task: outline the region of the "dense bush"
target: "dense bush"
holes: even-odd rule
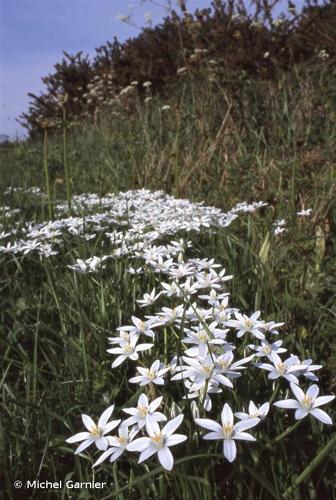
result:
[[[212,65],[225,84],[228,71],[255,79],[277,79],[280,71],[287,70],[297,63],[305,62],[317,57],[331,60],[336,54],[335,38],[336,34],[336,3],[331,0],[320,6],[310,0],[306,0],[304,9],[299,16],[290,2],[287,17],[274,19],[272,14],[275,2],[254,0],[252,10],[247,11],[241,0],[215,0],[209,8],[196,11],[192,14],[187,11],[183,1],[181,14],[172,11],[159,26],[144,29],[139,36],[121,43],[116,39],[96,49],[96,55],[93,62],[81,53],[70,55],[65,52],[63,61],[55,65],[55,72],[41,79],[47,88],[40,96],[30,94],[31,102],[28,112],[21,115],[21,122],[29,131],[32,136],[45,127],[58,128],[64,117],[64,103],[68,120],[72,121],[92,116],[97,120],[101,110],[108,108],[112,111],[118,108],[121,96],[128,96],[135,93],[145,98],[147,90],[141,85],[149,80],[152,92],[164,93],[184,71],[197,75],[200,67],[206,62]]]

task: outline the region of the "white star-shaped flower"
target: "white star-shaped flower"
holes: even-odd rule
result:
[[[300,420],[310,414],[322,422],[331,425],[332,421],[329,415],[318,407],[320,406],[329,403],[336,397],[332,395],[318,397],[319,389],[317,385],[315,384],[309,387],[306,393],[296,384],[291,383],[290,386],[292,391],[296,398],[297,399],[290,399],[278,401],[274,405],[281,408],[295,409],[295,419]]]
[[[238,338],[242,337],[245,333],[249,332],[255,337],[263,340],[265,338],[264,334],[262,330],[264,326],[263,322],[258,319],[260,315],[260,311],[257,311],[250,316],[240,314],[238,311],[235,311],[234,314],[236,318],[235,320],[229,320],[225,322],[226,326],[233,327],[237,330],[237,336]]]
[[[140,395],[136,408],[126,408],[122,410],[131,416],[120,425],[126,425],[128,426],[136,424],[139,429],[142,429],[145,425],[146,421],[151,418],[157,421],[163,421],[167,420],[166,416],[156,410],[160,405],[162,401],[163,397],[159,397],[150,403],[147,396],[144,393]]]
[[[223,440],[223,452],[228,461],[231,462],[235,461],[237,451],[236,448],[235,440],[257,441],[254,437],[248,433],[244,432],[246,430],[255,426],[260,422],[259,418],[244,419],[234,425],[234,418],[233,413],[229,405],[225,402],[221,415],[221,424],[209,419],[202,419],[198,418],[194,421],[202,427],[211,431],[213,431],[203,436],[203,439],[208,440]]]
[[[114,408],[114,404],[105,410],[100,417],[97,426],[94,422],[91,417],[85,414],[82,414],[82,421],[88,432],[81,432],[67,439],[66,442],[73,443],[83,441],[75,451],[75,454],[80,453],[93,443],[94,443],[99,450],[106,450],[108,446],[108,439],[106,435],[112,430],[119,425],[121,419],[108,422],[112,414]]]
[[[119,347],[108,349],[107,352],[113,354],[119,354],[119,355],[112,364],[112,368],[115,368],[125,361],[128,357],[132,360],[137,360],[139,357],[138,352],[150,349],[153,347],[153,344],[146,343],[144,344],[136,345],[138,340],[136,336],[131,338],[128,342],[123,342]]]
[[[143,386],[152,383],[159,385],[164,385],[164,380],[162,376],[169,371],[169,368],[162,368],[160,360],[155,360],[150,368],[146,368],[138,366],[137,369],[140,375],[130,378],[128,382],[135,383],[139,383],[140,386]]]
[[[183,420],[184,416],[181,414],[168,422],[161,430],[157,422],[151,418],[146,421],[146,429],[149,437],[143,437],[135,440],[127,446],[127,451],[136,451],[141,452],[139,459],[139,464],[146,460],[151,456],[157,453],[160,462],[163,468],[170,471],[173,467],[174,459],[169,447],[174,446],[186,440],[187,436],[179,434],[173,434],[175,430],[179,427]]]
[[[235,413],[235,416],[241,420],[243,420],[251,418],[260,418],[260,420],[263,420],[267,415],[269,411],[270,406],[271,405],[267,402],[263,404],[258,408],[253,401],[250,401],[248,409],[248,413],[243,412],[239,412]]]
[[[104,461],[108,458],[111,463],[118,459],[122,455],[126,449],[127,445],[131,442],[139,431],[138,429],[133,429],[129,431],[128,427],[124,425],[121,425],[118,430],[118,436],[109,436],[107,437],[110,448],[105,451],[93,465],[92,467],[95,467]]]

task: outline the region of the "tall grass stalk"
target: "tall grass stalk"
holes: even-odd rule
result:
[[[63,159],[64,171],[66,187],[66,194],[69,213],[70,215],[71,211],[72,190],[71,183],[71,179],[69,171],[68,159],[67,142],[67,124],[66,103],[67,99],[65,98],[62,104],[62,143]]]
[[[52,199],[52,195],[50,185],[49,173],[48,158],[48,133],[46,128],[44,129],[43,150],[43,160],[44,172],[46,189],[48,202],[48,211],[49,219],[53,219]]]

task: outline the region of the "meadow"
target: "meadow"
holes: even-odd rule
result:
[[[93,119],[69,121],[66,100],[60,105],[61,129],[55,132],[45,123],[41,136],[1,146],[0,288],[1,398],[0,432],[2,491],[7,498],[40,498],[42,490],[14,490],[14,481],[106,481],[102,491],[82,487],[75,498],[232,499],[335,498],[336,435],[334,430],[336,381],[335,186],[335,71],[330,60],[317,54],[312,62],[299,64],[272,80],[253,80],[245,74],[223,69],[205,53],[196,52],[197,71],[183,70],[162,95],[155,94],[150,84],[131,83],[119,92],[117,103],[101,105]],[[71,498],[75,493],[63,484],[55,494],[60,498]],[[43,497],[54,498],[55,492],[43,490]]]

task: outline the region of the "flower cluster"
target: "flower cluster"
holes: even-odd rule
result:
[[[266,203],[240,203],[228,212],[168,196],[162,192],[151,192],[143,189],[100,198],[92,193],[73,197],[74,216],[62,217],[67,210],[66,204],[57,204],[56,209],[59,219],[47,223],[19,225],[10,230],[3,230],[0,236],[6,243],[0,247],[0,253],[24,257],[35,251],[42,259],[57,255],[68,240],[81,238],[101,244],[100,255],[77,259],[67,265],[68,271],[85,275],[108,270],[109,261],[125,257],[136,261],[127,270],[134,280],[140,275],[150,274],[150,288],[137,301],[139,308],[125,325],[119,326],[108,339],[108,354],[112,356],[111,369],[127,371],[129,384],[141,393],[136,407],[122,407],[128,418],[111,420],[114,404],[105,410],[96,424],[88,415],[81,415],[86,430],[68,438],[67,443],[80,443],[75,452],[80,454],[93,443],[102,453],[94,465],[98,465],[108,459],[111,463],[126,453],[138,452],[140,463],[156,454],[161,465],[167,470],[172,470],[174,461],[170,448],[187,440],[195,425],[208,430],[203,440],[223,440],[223,455],[230,463],[237,457],[236,441],[255,441],[256,437],[246,431],[260,425],[270,412],[270,401],[245,401],[245,408],[238,407],[239,380],[248,370],[260,375],[258,379],[283,387],[289,386],[296,399],[285,399],[274,403],[275,407],[295,410],[295,419],[300,420],[309,415],[326,424],[331,424],[331,417],[319,407],[332,401],[334,396],[319,396],[317,371],[323,366],[288,352],[278,334],[284,323],[263,319],[261,311],[252,311],[248,314],[231,304],[228,286],[233,277],[212,258],[203,258],[194,252],[192,243],[188,240],[189,234],[226,228],[241,214],[252,213]],[[174,433],[188,413],[194,418],[185,434]],[[285,228],[286,220],[279,220],[275,224],[279,234]],[[218,406],[222,408],[220,420],[210,418]],[[310,208],[297,213],[298,217],[308,217]],[[299,387],[306,382],[314,384],[307,387]],[[170,393],[173,387],[174,402]],[[161,405],[164,411],[157,411]]]
[[[186,440],[187,436],[173,433],[181,425],[183,418],[182,414],[168,421],[161,429],[158,422],[167,421],[166,416],[156,410],[162,402],[162,396],[149,403],[147,396],[143,393],[139,396],[137,408],[126,408],[122,411],[132,416],[123,421],[117,419],[109,422],[115,405],[113,405],[106,409],[100,417],[97,426],[88,415],[82,414],[82,420],[87,432],[79,432],[65,441],[69,443],[83,442],[76,448],[75,454],[80,453],[94,443],[97,449],[103,452],[93,466],[93,468],[107,459],[112,463],[119,458],[126,450],[132,452],[140,452],[139,464],[157,453],[160,464],[167,470],[173,469],[174,459],[169,448]],[[118,436],[106,435],[118,426]],[[145,435],[134,440],[140,431]]]
[[[72,201],[73,211],[78,216],[61,217],[68,210],[67,203],[56,204],[55,211],[60,217],[56,220],[38,224],[29,223],[19,224],[10,231],[0,233],[0,238],[5,244],[0,245],[0,252],[17,256],[29,254],[35,252],[45,258],[58,254],[67,237],[73,237],[94,240],[101,236],[103,243],[101,253],[105,252],[105,247],[113,246],[113,254],[93,256],[86,260],[80,259],[68,266],[72,269],[81,273],[98,271],[101,267],[101,263],[110,257],[135,256],[147,246],[151,246],[166,235],[173,235],[181,231],[196,232],[206,229],[220,227],[228,227],[241,213],[250,213],[267,204],[262,202],[252,203],[240,203],[227,213],[213,207],[204,206],[203,203],[193,203],[187,200],[176,199],[160,191],[152,192],[143,189],[120,193],[116,195],[110,194],[102,198],[94,194],[88,193],[74,196]],[[14,214],[17,209],[5,208],[7,214]],[[11,242],[13,233],[17,239]]]
[[[263,320],[260,310],[249,315],[230,305],[230,295],[226,285],[233,277],[213,259],[189,257],[191,245],[186,239],[171,240],[164,245],[154,245],[145,233],[142,241],[129,242],[118,255],[134,255],[143,261],[141,268],[129,270],[134,275],[147,272],[157,281],[155,287],[148,291],[137,301],[141,309],[149,312],[140,316],[132,316],[129,324],[118,327],[116,333],[107,339],[112,346],[107,352],[113,356],[112,370],[120,370],[119,366],[124,363],[131,375],[128,381],[147,391],[141,394],[136,408],[126,408],[122,410],[131,416],[119,425],[119,437],[108,435],[103,455],[97,460],[96,465],[109,457],[112,462],[125,450],[129,452],[140,452],[139,463],[156,454],[162,466],[169,471],[173,466],[173,458],[169,447],[186,440],[187,436],[173,433],[183,421],[185,411],[194,416],[194,424],[211,432],[204,435],[205,440],[223,440],[223,455],[230,463],[237,457],[236,440],[255,441],[255,437],[246,431],[260,425],[269,413],[270,401],[249,402],[247,412],[240,408],[233,408],[238,379],[248,370],[267,374],[267,379],[272,383],[278,379],[289,385],[297,399],[280,401],[274,404],[279,408],[295,408],[295,419],[302,419],[309,414],[326,424],[332,423],[330,417],[317,407],[333,400],[334,396],[317,397],[318,389],[316,384],[311,385],[305,393],[300,387],[301,382],[318,381],[316,373],[322,366],[287,352],[282,340],[276,339],[284,323]],[[219,402],[222,408],[220,422],[200,416],[210,414]],[[156,411],[163,400],[165,394],[164,405],[174,418],[161,428],[159,423],[167,420],[166,414]],[[174,412],[167,387],[175,384],[174,394],[180,394],[180,400],[174,400]],[[105,437],[105,427],[99,425],[99,437]],[[96,429],[90,439],[85,433],[83,439],[95,441]],[[156,233],[157,226],[150,230]],[[132,360],[137,363],[132,367]],[[157,397],[157,390],[162,394]]]

